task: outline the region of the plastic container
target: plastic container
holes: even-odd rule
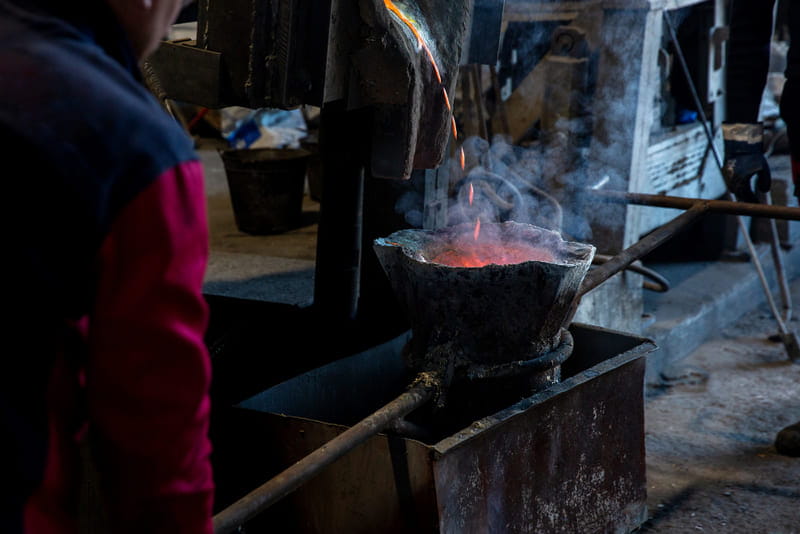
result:
[[[231,198],[236,226],[242,232],[257,235],[281,233],[300,226],[306,171],[310,152],[300,149],[279,149],[265,148],[259,149],[225,150],[220,152],[225,170]]]

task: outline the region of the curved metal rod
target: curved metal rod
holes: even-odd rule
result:
[[[490,171],[483,167],[481,170],[475,170],[476,174],[485,176],[492,180],[496,180],[509,188],[512,194],[518,201],[520,206],[524,205],[524,198],[518,187],[509,180],[496,173]],[[479,181],[480,177],[474,177],[468,176],[467,181]]]
[[[336,460],[343,456],[368,439],[382,431],[393,421],[404,416],[428,402],[436,393],[441,385],[438,377],[432,373],[420,373],[407,391],[377,411],[348,429],[294,464],[213,517],[214,534],[223,534],[235,531],[240,526],[295,490]]]
[[[561,333],[561,341],[559,345],[549,352],[531,359],[492,365],[486,365],[476,364],[469,367],[467,373],[467,378],[474,380],[489,378],[498,378],[518,375],[524,373],[533,373],[547,370],[563,363],[573,353],[574,343],[571,333],[563,327]]]
[[[514,204],[506,201],[499,196],[491,185],[484,180],[477,180],[474,182],[478,185],[480,189],[495,206],[502,210],[510,211],[514,208]]]
[[[655,230],[636,243],[626,249],[598,268],[590,271],[586,276],[578,292],[578,299],[614,275],[630,266],[633,262],[638,260],[668,240],[698,217],[708,211],[707,204],[699,202],[671,221]]]
[[[649,284],[645,281],[644,288],[658,292],[666,292],[670,289],[670,285],[669,281],[657,272],[638,263],[633,263],[625,269],[639,274],[650,279],[653,283]],[[593,265],[602,265],[613,259],[613,256],[600,254],[596,254],[593,259]]]
[[[554,209],[555,225],[555,229],[560,230],[563,224],[563,211],[560,205],[556,199],[543,190],[537,187],[526,180],[515,171],[509,167],[508,171],[511,175],[531,189],[532,192],[542,197],[553,205]],[[521,192],[517,186],[506,178],[492,171],[484,170],[485,174],[491,178],[499,181],[511,188],[513,193],[519,198],[521,206],[525,202]]]
[[[509,168],[509,172],[516,178],[522,182],[534,192],[552,204],[556,221],[554,229],[560,232],[563,225],[563,210],[557,199],[544,190],[527,180],[512,168]]]

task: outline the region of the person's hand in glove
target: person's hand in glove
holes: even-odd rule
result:
[[[759,191],[766,192],[770,190],[771,184],[771,173],[763,151],[763,125],[757,124],[735,123],[737,124],[723,124],[723,135],[725,151],[725,163],[723,169],[723,174],[730,192],[734,194],[738,200],[748,202],[759,202],[751,185],[752,176],[757,176],[756,185]]]

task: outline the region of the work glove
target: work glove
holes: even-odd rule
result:
[[[723,175],[729,190],[735,195],[738,200],[748,202],[759,202],[751,185],[752,176],[757,176],[756,185],[759,191],[768,192],[771,186],[771,175],[769,167],[763,152],[763,124],[736,123],[734,124],[723,124],[723,134],[725,153],[725,163],[723,169]]]

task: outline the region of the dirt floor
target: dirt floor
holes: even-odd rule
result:
[[[646,410],[646,436],[649,520],[636,532],[647,533],[728,532],[781,534],[800,533],[800,459],[777,455],[773,443],[775,434],[783,427],[800,420],[800,364],[790,364],[782,343],[766,339],[778,329],[765,304],[722,331],[718,337],[707,342],[668,373],[669,379],[662,388],[648,388]],[[791,285],[796,314],[800,316],[800,280]],[[794,331],[800,331],[800,323],[796,316],[790,323]]]

